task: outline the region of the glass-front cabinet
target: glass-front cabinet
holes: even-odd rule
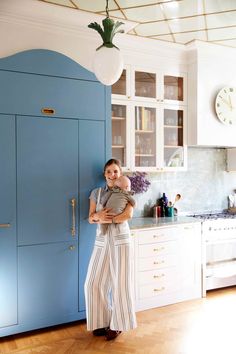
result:
[[[180,170],[186,168],[185,124],[186,116],[186,79],[185,74],[170,75],[158,71],[144,70],[134,68],[126,67],[119,81],[112,86],[112,156],[120,160],[125,170],[155,171],[160,170]]]
[[[120,160],[123,167],[124,167],[128,169],[129,165],[128,160],[128,148],[130,149],[129,145],[127,127],[127,120],[128,112],[129,110],[127,105],[126,104],[118,103],[119,102],[112,104],[112,156]]]
[[[184,152],[185,154],[184,147],[184,121],[185,109],[184,107],[177,109],[170,107],[168,108],[164,108],[164,127],[163,125],[164,133],[164,152],[163,150],[164,156],[164,168],[169,167],[184,167]]]

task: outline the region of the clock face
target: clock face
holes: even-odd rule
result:
[[[217,116],[222,123],[227,125],[231,125],[236,124],[236,88],[234,87],[225,87],[221,89],[217,95],[215,103],[215,108]]]

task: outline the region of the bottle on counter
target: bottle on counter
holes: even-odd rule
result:
[[[168,199],[165,193],[163,193],[163,195],[161,199],[161,216],[167,216],[167,209],[168,203]]]

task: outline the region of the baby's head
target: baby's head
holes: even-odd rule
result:
[[[115,180],[114,185],[115,186],[116,186],[123,190],[130,191],[131,189],[131,183],[129,178],[125,176],[121,176]]]

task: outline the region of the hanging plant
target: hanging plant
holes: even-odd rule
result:
[[[132,176],[128,176],[131,182],[131,189],[134,193],[135,194],[140,194],[146,192],[151,184],[151,183],[146,177],[147,173],[143,172],[134,172]]]

